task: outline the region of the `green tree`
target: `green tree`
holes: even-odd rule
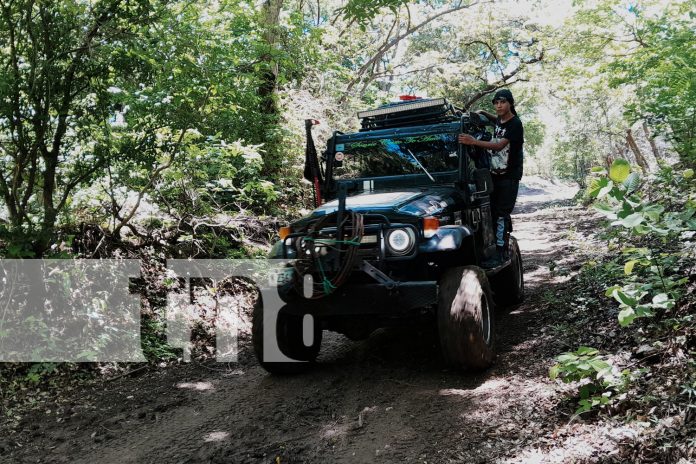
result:
[[[611,102],[623,109],[627,127],[640,120],[646,121],[654,133],[665,136],[684,162],[693,165],[696,159],[695,131],[696,113],[692,102],[696,95],[696,82],[694,78],[696,67],[696,52],[692,46],[696,21],[695,0],[680,0],[667,3],[649,0],[628,5],[616,0],[605,0],[587,5],[588,2],[578,2],[582,7],[567,27],[563,50],[571,64],[565,69],[574,69],[577,74],[584,74],[594,85],[598,83],[631,93]]]
[[[108,183],[113,232],[117,235],[129,224],[145,198],[160,189],[165,171],[183,167],[193,156],[215,152],[239,142],[269,157],[283,153],[277,134],[281,133],[278,115],[266,109],[275,96],[258,91],[269,83],[268,72],[273,67],[273,87],[300,79],[313,56],[312,31],[296,14],[272,24],[246,0],[231,0],[222,2],[100,1],[88,3],[77,0],[50,2],[28,1],[0,2],[0,70],[0,193],[10,221],[1,228],[4,241],[21,242],[32,254],[41,255],[51,246],[58,222],[69,219],[73,193],[98,181]],[[258,177],[251,181],[263,191],[258,200],[266,199],[268,187]],[[265,170],[267,179],[278,179],[279,170]],[[212,164],[217,158],[205,157]],[[247,188],[246,197],[254,195]],[[195,184],[196,177],[186,179]]]
[[[612,85],[617,86],[628,84],[635,85],[637,97],[635,102],[626,109],[631,120],[646,119],[659,133],[666,134],[683,161],[692,166],[696,165],[696,108],[693,103],[696,99],[696,50],[693,46],[696,27],[696,0],[671,2],[660,14],[651,16],[638,7],[633,10],[636,16],[635,35],[638,45],[633,53],[620,57],[606,67],[606,71],[612,75]]]
[[[110,56],[116,43],[129,43],[133,38],[132,31],[148,26],[159,13],[159,7],[155,2],[139,1],[128,2],[104,1],[89,4],[82,2],[40,2],[28,1],[0,2],[0,47],[4,51],[0,56],[0,165],[0,193],[7,209],[13,240],[19,234],[27,236],[35,235],[32,252],[42,254],[50,244],[58,215],[65,207],[72,191],[93,179],[115,155],[108,138],[103,135],[111,111],[109,95]]]

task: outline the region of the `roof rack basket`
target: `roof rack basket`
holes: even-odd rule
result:
[[[456,109],[443,98],[435,99],[419,99],[388,104],[373,110],[359,112],[358,116],[361,120],[361,132],[382,129],[428,124],[433,124],[456,121],[458,117]]]

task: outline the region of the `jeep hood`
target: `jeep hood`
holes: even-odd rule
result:
[[[453,194],[455,188],[443,186],[425,189],[416,188],[391,190],[377,190],[362,192],[346,198],[346,209],[361,213],[378,213],[383,214],[391,212],[415,216],[423,216],[436,215],[444,210],[450,205],[454,204]],[[338,200],[332,200],[314,210],[311,216],[320,216],[334,212],[338,209]]]

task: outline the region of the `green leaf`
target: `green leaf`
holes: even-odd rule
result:
[[[649,234],[651,230],[652,229],[643,224],[641,224],[636,227],[632,230],[637,234],[640,235],[644,235]]]
[[[556,380],[558,377],[560,371],[560,367],[559,364],[556,364],[550,368],[549,371],[549,376],[551,380]]]
[[[619,290],[615,290],[612,295],[618,302],[624,305],[629,306],[634,306],[638,304],[637,300],[629,296],[625,293],[624,292]]]
[[[625,263],[624,270],[625,275],[630,275],[633,271],[635,264],[639,262],[639,260],[630,260]]]
[[[614,291],[619,290],[623,287],[616,285],[615,286],[609,287],[605,292],[605,296],[608,297],[613,297],[613,295]]]
[[[691,208],[687,208],[684,212],[679,215],[679,216],[682,221],[687,221],[691,219],[694,215],[696,213],[696,209]]]
[[[619,324],[624,328],[632,323],[636,316],[633,308],[630,307],[623,309],[619,312],[618,317]]]
[[[630,165],[627,160],[620,159],[616,159],[612,164],[609,171],[609,176],[611,180],[615,182],[620,183],[624,182],[628,177],[630,173]]]
[[[643,222],[645,219],[643,215],[639,213],[633,213],[622,219],[618,222],[623,226],[627,228],[634,228]]]
[[[634,192],[638,187],[640,183],[640,175],[636,172],[629,174],[629,176],[623,181],[623,185],[627,192],[627,193]]]
[[[606,171],[604,167],[600,166],[595,166],[591,167],[590,171],[594,173],[606,173]]]
[[[593,198],[597,198],[599,193],[602,189],[608,185],[609,181],[606,177],[597,178],[593,179],[588,187],[588,192],[589,196]]]
[[[664,211],[664,206],[657,204],[651,204],[649,205],[644,205],[641,212],[645,217],[651,221],[655,222],[659,220],[660,216]]]
[[[653,312],[651,307],[647,305],[638,305],[635,309],[635,317],[649,317],[654,315],[654,312]]]
[[[565,353],[560,355],[556,358],[558,362],[562,363],[566,363],[570,361],[573,361],[577,360],[577,356],[573,354],[569,353]]]
[[[595,210],[611,220],[618,218],[615,209],[611,206],[607,204],[603,203],[596,203],[593,207]]]
[[[661,293],[652,298],[652,305],[654,308],[669,309],[673,308],[675,303],[673,299],[669,295],[665,293]]]
[[[594,359],[589,362],[589,363],[595,371],[600,372],[601,372],[607,369],[611,369],[611,365],[609,365],[606,361],[599,359]]]
[[[589,356],[593,356],[597,354],[598,354],[598,350],[594,348],[585,346],[582,346],[578,348],[578,350],[574,353],[580,356],[584,355]]]
[[[656,234],[661,236],[665,236],[669,235],[669,229],[662,228],[654,226],[650,224],[648,224],[648,231],[656,233]],[[640,233],[637,228],[636,229],[637,232]]]
[[[683,171],[682,176],[686,179],[690,179],[694,177],[694,170],[689,168]]]
[[[634,253],[643,256],[647,255],[649,253],[649,249],[644,247],[627,247],[623,249],[622,248],[622,253],[626,254],[630,254]]]
[[[579,401],[579,407],[575,410],[575,415],[579,415],[590,410],[592,406],[590,401],[584,399]]]
[[[628,205],[632,208],[637,208],[640,204],[640,200],[634,197],[630,197],[630,196],[625,199],[625,200]]]
[[[600,199],[610,194],[614,187],[614,183],[612,181],[608,181],[606,186],[602,187],[599,191],[596,198]]]

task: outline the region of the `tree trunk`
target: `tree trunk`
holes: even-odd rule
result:
[[[278,64],[274,59],[272,51],[276,44],[278,36],[279,18],[281,10],[283,4],[283,0],[266,0],[263,5],[264,27],[263,39],[268,51],[260,58],[264,65],[258,90],[258,94],[261,98],[261,109],[264,114],[272,115],[276,115],[278,112],[275,99],[275,93],[277,84],[278,68]]]
[[[637,164],[640,166],[644,173],[649,173],[649,166],[646,161],[644,157],[636,143],[630,128],[626,130],[626,139],[628,144],[636,159]]]
[[[34,244],[34,251],[37,257],[41,257],[49,248],[53,240],[53,236],[55,232],[55,225],[58,214],[54,201],[56,182],[56,175],[58,164],[58,155],[52,152],[49,152],[43,155],[45,166],[43,174],[44,182],[42,193],[43,213],[43,218],[38,236]]]
[[[659,161],[660,157],[660,153],[654,138],[646,122],[643,120],[642,126],[644,130],[645,135],[651,147],[651,149],[656,161]]]
[[[259,59],[263,63],[259,77],[260,81],[257,92],[260,98],[260,110],[265,116],[264,144],[266,148],[266,152],[263,158],[264,164],[264,175],[272,177],[278,174],[278,168],[280,164],[280,154],[277,148],[278,142],[275,129],[279,121],[279,110],[277,106],[276,95],[279,66],[274,57],[273,51],[278,39],[278,31],[283,0],[265,0],[262,13],[264,19],[263,30],[263,41],[268,50]]]

